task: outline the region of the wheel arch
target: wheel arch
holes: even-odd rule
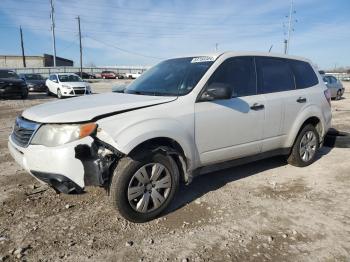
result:
[[[143,153],[147,150],[157,151],[158,150],[162,151],[169,156],[173,158],[179,169],[181,180],[187,183],[191,181],[191,176],[188,171],[190,163],[190,159],[187,158],[184,150],[180,143],[174,139],[169,137],[161,136],[163,137],[154,137],[146,140],[140,143],[133,148],[131,150],[127,155],[132,158],[137,155]]]
[[[303,127],[308,124],[312,124],[316,129],[319,135],[320,141],[321,143],[323,140],[323,138],[325,134],[325,127],[322,116],[321,112],[318,111],[316,107],[312,106],[302,112],[296,120],[293,125],[287,137],[285,146],[286,148],[291,147],[292,147],[295,141],[295,140]]]

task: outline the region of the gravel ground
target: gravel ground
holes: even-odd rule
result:
[[[350,185],[350,149],[323,148],[318,155],[318,160],[307,168],[298,168],[287,165],[283,159],[278,157],[206,175],[195,179],[191,185],[182,187],[173,204],[161,218],[144,224],[132,224],[120,218],[109,204],[107,195],[102,188],[90,187],[84,195],[69,195],[57,194],[28,175],[13,161],[7,149],[7,138],[10,133],[15,117],[28,107],[55,99],[49,98],[42,94],[30,94],[29,100],[0,100],[0,261],[184,261],[350,261],[350,210],[349,205]],[[344,99],[332,103],[334,122],[334,127],[350,133],[350,85],[348,82]],[[108,92],[112,85],[124,81],[105,81],[91,84],[95,92]]]

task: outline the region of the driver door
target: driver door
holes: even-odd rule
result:
[[[224,61],[213,74],[209,80],[205,88],[210,88],[210,84],[221,84],[230,86],[233,90],[231,99],[216,100],[210,101],[203,101],[199,98],[195,105],[195,139],[197,148],[199,152],[200,161],[202,165],[207,165],[257,154],[261,151],[262,143],[262,135],[264,116],[264,105],[265,101],[263,95],[257,95],[255,63],[253,57],[234,57]]]

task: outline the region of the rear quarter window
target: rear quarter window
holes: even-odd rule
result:
[[[314,71],[309,63],[303,61],[293,60],[289,60],[289,62],[292,68],[295,78],[296,87],[297,89],[301,89],[311,87],[318,84],[318,79]]]

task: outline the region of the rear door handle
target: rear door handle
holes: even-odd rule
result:
[[[264,105],[263,104],[255,103],[249,108],[256,111],[264,109]]]
[[[306,98],[300,97],[296,100],[298,103],[304,103],[308,100]]]

